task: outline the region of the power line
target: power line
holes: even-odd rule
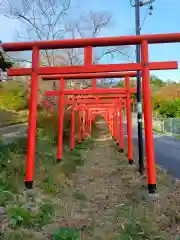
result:
[[[150,10],[154,9],[152,8],[152,4],[151,0],[148,4],[147,10],[145,14],[144,18],[141,24],[140,29],[141,30],[147,18],[149,12],[150,15],[149,9]],[[135,7],[135,0],[130,0],[130,3],[131,7]]]
[[[147,10],[145,14],[144,18],[140,26],[140,30],[141,30],[147,18],[150,7],[150,3],[147,8]]]
[[[147,11],[146,12],[141,24],[139,29],[141,32],[143,25],[144,27],[144,24],[148,16],[148,13],[151,15],[149,11],[150,10],[154,9],[152,7],[152,1],[148,3]],[[131,7],[135,7],[135,0],[130,0],[130,3]],[[135,53],[136,55],[136,51],[135,49]]]

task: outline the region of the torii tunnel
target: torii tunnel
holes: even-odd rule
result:
[[[71,74],[89,74],[94,73],[98,74],[105,73],[110,73],[130,71],[141,71],[142,77],[142,89],[143,93],[145,134],[146,154],[146,163],[148,179],[148,188],[150,193],[156,193],[156,172],[155,167],[154,144],[152,125],[152,120],[151,97],[149,77],[150,75],[150,70],[175,69],[179,68],[177,62],[149,62],[148,51],[148,44],[170,43],[175,42],[180,42],[180,33],[173,33],[169,34],[158,34],[134,36],[129,36],[87,39],[59,40],[46,41],[28,42],[4,43],[2,45],[4,51],[21,51],[32,50],[32,66],[29,68],[18,68],[16,69],[12,68],[8,70],[8,76],[18,76],[31,75],[31,90],[29,114],[28,145],[27,152],[25,186],[28,188],[33,188],[34,164],[35,140],[36,126],[37,103],[38,77],[40,75]],[[140,63],[110,64],[92,64],[92,48],[96,47],[113,46],[122,46],[124,45],[140,45],[142,59]],[[39,55],[40,50],[53,49],[66,49],[68,48],[84,48],[85,52],[84,62],[84,66],[44,67],[39,66]],[[66,94],[76,95],[83,94],[81,95],[90,94],[112,94],[111,89],[95,89],[79,90],[75,93],[71,90],[65,90],[62,84],[58,93],[60,96],[60,100]],[[126,89],[119,91],[112,89],[114,94],[119,94],[126,93]],[[64,81],[59,81],[63,84]]]
[[[72,127],[71,132],[70,149],[72,150],[74,147],[74,110],[86,111],[85,112],[86,115],[84,118],[90,119],[89,122],[87,119],[87,125],[91,126],[91,115],[89,118],[89,111],[95,110],[99,112],[106,107],[107,115],[105,119],[107,122],[107,124],[111,130],[112,135],[118,146],[120,146],[120,152],[124,152],[124,142],[123,119],[123,107],[126,107],[126,114],[128,121],[127,127],[128,159],[130,164],[134,163],[133,162],[133,152],[132,135],[131,112],[131,103],[134,100],[129,98],[127,102],[127,96],[124,94],[124,95],[104,96],[91,96],[88,98],[83,98],[85,97],[80,95],[78,99],[73,98],[70,100],[64,100],[64,104],[72,104],[72,122],[71,120]],[[58,146],[60,150],[57,157],[58,161],[62,158],[62,137],[60,133],[59,136],[61,136],[58,142]],[[61,132],[63,121],[63,107],[59,113],[59,131]],[[79,143],[81,138],[80,136],[81,132],[80,128],[84,128],[83,124],[79,123],[78,128],[78,141]],[[52,96],[55,91],[46,91],[44,96]],[[112,124],[117,129],[111,128]],[[111,102],[113,98],[113,103]],[[80,114],[78,111],[78,116]],[[111,118],[111,123],[109,122]],[[94,97],[94,99],[90,98]],[[124,99],[122,98],[126,98],[126,100]],[[77,119],[81,122],[81,120]]]

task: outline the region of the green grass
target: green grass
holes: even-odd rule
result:
[[[14,199],[14,194],[16,194],[21,190],[23,186],[24,172],[24,166],[26,147],[26,143],[25,139],[21,139],[16,142],[17,143],[12,143],[8,145],[4,146],[0,145],[0,194],[1,196],[0,201],[0,205],[3,206],[10,200]]]
[[[157,133],[163,134],[171,136],[173,136],[180,139],[180,135],[174,134],[169,132],[158,130],[160,129],[153,128],[153,131]]]
[[[10,239],[19,240],[36,239],[37,230],[43,237],[43,228],[47,225],[52,223],[60,215],[62,207],[61,204],[61,197],[64,191],[68,186],[68,179],[70,179],[72,174],[76,172],[76,167],[83,165],[85,160],[84,153],[88,150],[92,143],[92,139],[88,139],[81,144],[73,151],[71,153],[65,144],[63,151],[63,159],[60,164],[56,164],[56,138],[54,134],[48,134],[42,129],[38,129],[37,134],[36,152],[35,173],[35,189],[31,191],[27,190],[24,193],[24,179],[27,139],[24,137],[8,145],[0,145],[0,206],[4,206],[5,211],[6,223],[2,234],[2,239]],[[79,233],[75,232],[72,230],[60,230],[53,234],[53,239],[78,239]],[[63,238],[61,238],[61,232],[63,231]]]
[[[158,128],[154,127],[153,126],[153,131],[157,133],[168,135],[173,136],[180,139],[180,135],[170,133],[170,132],[163,131]],[[144,122],[142,126],[143,126],[144,129]]]
[[[14,206],[10,206],[10,207],[6,209],[6,213],[9,218],[10,222],[10,227],[15,228],[20,227],[24,227],[26,228],[31,227],[35,224],[35,220],[36,216],[33,212],[29,211],[22,206],[21,205],[18,205]]]
[[[81,192],[78,192],[78,191],[73,194],[73,195],[75,199],[82,201],[86,201],[87,199],[85,194]]]
[[[62,228],[57,229],[55,232],[54,232],[52,236],[52,240],[80,240],[80,231],[76,229]]]
[[[38,205],[38,207],[35,212],[31,209],[29,209],[24,205],[19,203],[15,205],[10,205],[6,207],[6,216],[8,217],[9,221],[9,228],[12,229],[16,230],[21,229],[30,229],[34,228],[36,229],[40,229],[45,225],[51,222],[57,210],[59,210],[58,206],[54,203],[50,202],[47,201]]]
[[[95,179],[90,177],[88,180],[90,182],[94,182]]]
[[[4,235],[3,233],[2,239],[5,240],[32,240],[37,239],[33,232],[25,230],[26,229],[22,229],[18,230],[14,229],[13,230],[9,230],[9,232],[8,232]],[[43,238],[41,239],[43,240]]]
[[[161,231],[160,233],[155,227],[153,221],[153,215],[148,209],[143,206],[141,206],[131,202],[127,202],[116,209],[116,216],[117,220],[119,218],[122,223],[121,226],[121,232],[119,235],[118,239],[121,240],[126,240],[130,239],[137,240],[142,240],[146,239],[150,240],[159,239],[164,240],[166,236],[166,234]]]
[[[39,209],[40,210],[38,214],[36,216],[36,221],[39,226],[43,226],[49,223],[51,223],[53,217],[55,216],[56,212],[56,211],[60,210],[56,204],[51,202],[47,202],[47,203],[42,204]]]
[[[159,196],[153,200],[153,198],[149,196],[147,189],[147,179],[146,175],[141,177],[139,175],[133,166],[126,171],[127,167],[126,159],[122,159],[119,163],[118,174],[119,178],[117,179],[120,184],[119,189],[121,189],[121,196],[119,200],[119,205],[116,206],[114,210],[114,218],[116,219],[119,233],[117,237],[118,240],[126,240],[131,239],[136,240],[142,240],[146,239],[151,240],[158,239],[165,240],[174,239],[178,239],[178,233],[180,218],[180,206],[179,199],[180,195],[179,190],[179,181],[177,182],[172,181],[171,176],[168,175],[166,171],[161,171],[163,170],[156,165],[157,181],[157,188]],[[114,149],[118,148],[114,143]]]
[[[46,239],[59,240],[80,240],[81,233],[79,229],[71,227],[64,228],[64,222],[59,220],[63,215],[65,206],[63,201],[69,200],[67,192],[71,190],[72,200],[73,202],[85,205],[88,203],[89,199],[82,191],[74,191],[74,183],[72,180],[78,166],[82,166],[85,162],[86,153],[93,145],[92,139],[88,139],[80,144],[76,144],[76,149],[70,153],[69,147],[65,145],[63,151],[63,159],[61,163],[56,164],[56,136],[52,133],[48,133],[42,129],[38,129],[36,149],[35,174],[35,189],[24,191],[24,175],[26,148],[26,138],[22,138],[7,146],[0,146],[0,206],[3,206],[5,211],[5,221],[3,223],[0,239],[7,240],[42,240]],[[162,200],[159,205],[147,200],[143,193],[147,193],[147,179],[140,177],[134,167],[129,165],[125,155],[118,153],[118,146],[113,142],[111,147],[116,151],[112,157],[113,161],[118,160],[117,168],[112,174],[118,185],[118,200],[108,212],[112,210],[109,221],[113,220],[113,224],[117,233],[117,240],[146,240],[156,240],[154,239],[168,240],[175,235],[174,231],[177,231],[180,221],[180,206],[179,202],[180,196],[179,185],[176,185],[171,182],[168,175],[157,168],[157,183],[158,190],[162,196]],[[96,180],[93,178],[89,178],[89,183]],[[96,219],[91,223],[96,225]]]

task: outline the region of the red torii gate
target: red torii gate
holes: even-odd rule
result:
[[[90,90],[93,94],[118,93],[120,94],[122,92],[127,93],[123,96],[127,98],[126,104],[127,122],[128,144],[128,159],[130,164],[134,163],[133,162],[133,157],[132,136],[132,125],[131,114],[130,97],[130,93],[136,93],[136,88],[130,88],[130,79],[128,75],[125,76],[124,73],[114,73],[114,77],[125,77],[125,83],[126,88],[118,88],[110,89],[96,88],[96,79],[93,77],[97,75],[98,74],[91,74],[83,75],[83,77],[91,79],[92,78],[94,82],[92,88],[93,89],[79,90],[70,90],[64,89],[64,78],[60,78],[60,90],[46,91],[45,94],[47,96],[60,96],[59,105],[59,132],[58,137],[59,135],[58,142],[59,142],[58,147],[58,158],[57,156],[58,161],[60,161],[62,157],[62,142],[63,136],[62,138],[63,128],[63,104],[67,103],[71,104],[75,103],[75,99],[71,100],[72,101],[67,100],[63,100],[63,94],[79,94],[80,92],[83,94],[87,94]],[[61,75],[53,75],[49,76],[41,76],[43,80],[47,80],[51,79],[56,80],[63,76]],[[81,100],[81,103],[85,103],[83,104],[90,103],[100,103],[100,102],[93,100],[92,101],[88,100]],[[109,76],[110,74],[105,73],[101,73],[101,76],[99,75],[101,78]],[[66,74],[66,79],[70,79],[73,75]],[[130,73],[126,72],[126,73],[134,77],[135,73]],[[73,77],[75,80],[78,76],[79,75],[74,75]],[[124,146],[125,145],[121,144],[122,150],[123,152]],[[113,102],[110,98],[109,103]],[[115,136],[115,140],[117,141],[117,136]],[[113,100],[114,104],[117,100]],[[142,169],[142,165],[138,168]],[[107,99],[105,103],[108,103]],[[78,103],[77,99],[76,103]],[[82,76],[81,79],[83,79]],[[103,103],[102,100],[101,103]],[[119,142],[122,143],[122,141]]]
[[[130,84],[129,77],[134,77],[136,76],[136,72],[116,72],[114,73],[94,73],[88,74],[90,73],[84,74],[60,74],[44,76],[41,76],[42,79],[46,81],[49,80],[58,80],[62,81],[72,79],[92,79],[92,90],[90,89],[82,90],[74,90],[62,89],[55,91],[46,91],[45,94],[47,96],[57,96],[63,92],[65,94],[87,94],[91,92],[91,93],[95,94],[102,93],[100,94],[106,93],[104,94],[111,93],[118,93],[120,94],[121,92],[128,93],[123,97],[127,97],[128,101],[126,101],[127,124],[128,142],[128,159],[130,164],[134,163],[133,162],[132,128],[131,111],[129,99],[130,101],[130,94],[127,92],[136,93],[136,88],[130,88]],[[110,78],[108,77],[119,78],[125,78],[125,82],[126,88],[116,88],[110,89],[96,88],[96,79],[99,78]],[[89,48],[85,49],[85,54],[84,58],[85,60],[85,64],[88,65],[88,63],[92,64],[92,48]],[[60,151],[58,151],[58,155],[57,159],[60,160],[62,155],[62,147],[61,149],[62,141],[62,136],[59,137],[60,144],[58,144],[58,149],[59,147]],[[111,132],[114,137],[114,141],[115,139],[118,144],[118,137],[115,130]],[[124,150],[124,144],[122,140],[120,140],[120,151],[123,152]],[[59,120],[59,129],[62,129],[64,128],[60,125],[63,124],[63,119]],[[60,118],[62,118],[62,108],[60,109],[59,110]],[[122,116],[120,120],[121,124],[121,129],[123,128],[122,125]],[[142,163],[139,167],[140,171],[145,168],[141,167]],[[73,103],[75,99],[70,102],[69,100],[69,105],[70,104],[74,104]],[[119,133],[121,138],[122,138],[122,131]],[[78,133],[78,137],[80,134],[79,129]],[[86,104],[86,101],[82,102],[80,102]],[[60,133],[64,131],[60,130]],[[114,116],[115,120],[116,116]],[[72,135],[72,139],[74,139],[73,137]],[[66,101],[63,103],[68,102]],[[112,102],[112,100],[109,101]],[[115,123],[114,126],[115,128]]]
[[[79,144],[81,140],[81,136],[80,119],[80,111],[84,111],[88,110],[88,113],[90,113],[86,115],[88,120],[86,122],[88,123],[87,126],[89,129],[89,134],[91,134],[91,123],[93,119],[92,116],[92,111],[98,110],[100,113],[104,112],[105,107],[107,112],[107,110],[114,110],[118,109],[117,103],[111,104],[101,104],[103,103],[99,104],[93,105],[95,104],[87,105],[79,105],[75,107],[73,107],[72,112],[72,127],[71,134],[72,132],[71,138],[71,142],[70,146],[71,150],[74,148],[74,108],[76,110],[80,110],[78,111],[79,115],[78,118],[79,122],[78,131],[78,142]],[[124,150],[124,141],[122,135],[123,137],[123,123],[122,121],[118,123],[120,126],[119,131],[121,131],[121,133],[119,136],[120,139],[118,139],[117,132],[112,132],[114,131],[114,129],[110,129],[113,136],[115,136],[116,142],[120,142],[120,147],[121,147],[120,151],[123,152]],[[116,119],[113,118],[112,117],[110,122],[110,117],[109,116],[109,121],[106,120],[109,128],[112,126]],[[84,127],[83,125],[82,129],[83,131],[82,138],[83,140],[85,135],[84,131]],[[109,111],[108,113],[112,115],[112,111]],[[132,147],[132,142],[127,144],[131,144]],[[118,124],[117,120],[116,123]],[[86,116],[85,119],[86,121]],[[117,129],[115,130],[117,131]],[[129,154],[128,155],[129,157]]]
[[[79,94],[79,91],[84,94],[85,93],[89,93],[90,88],[84,91],[85,90],[65,90],[64,87],[64,79],[60,79],[60,90],[52,91],[46,91],[46,96],[60,96],[59,101],[59,112],[58,131],[58,145],[57,160],[58,162],[62,160],[62,154],[63,134],[63,120],[64,104],[71,104],[75,103],[74,100],[64,100],[64,95],[67,94]],[[130,109],[127,111],[128,125],[127,123],[128,129],[128,155],[129,163],[131,163],[132,165],[133,159],[132,140],[131,118],[131,112],[129,103],[127,103],[127,109]],[[116,90],[116,93],[126,92],[126,89],[96,89],[94,85],[93,92],[100,94],[99,93],[105,94],[106,92],[110,93],[114,93]],[[103,101],[101,100],[85,100],[81,100],[80,103],[84,104],[93,103],[97,103],[95,104],[102,103],[112,103],[112,100],[108,101],[108,100]],[[136,89],[130,89],[129,87],[128,91],[136,92]],[[126,77],[127,81],[126,81],[129,85],[129,77]],[[128,95],[127,93],[127,98],[130,99],[130,94]],[[119,100],[113,100],[113,102],[119,102]],[[106,74],[105,72],[104,75]]]
[[[74,119],[74,109],[80,109],[78,110],[84,109],[88,109],[92,111],[92,107],[96,109],[99,108],[103,108],[103,110],[105,106],[108,108],[106,109],[110,108],[115,107],[119,101],[117,101],[117,99],[122,98],[127,96],[123,95],[114,95],[108,96],[104,95],[100,96],[89,96],[89,97],[85,95],[86,96],[80,96],[74,97],[74,100],[76,100],[76,104],[79,104],[79,105],[75,107],[72,105],[71,129],[71,131],[70,150],[74,149]],[[117,145],[121,146],[120,147],[120,152],[124,152],[123,128],[123,116],[122,107],[119,106],[120,115],[120,119],[118,119],[118,114],[117,117],[116,124],[116,129],[112,129],[111,127],[111,123],[110,125],[106,118],[106,120],[109,128],[112,134],[112,135],[116,141]],[[128,136],[128,150],[129,148],[128,155],[129,163],[132,163],[133,157],[133,151],[131,151],[132,147],[132,132],[131,127],[127,130]],[[90,103],[94,103],[95,102],[91,100],[105,99],[107,98],[113,99],[115,98],[116,99],[116,103],[115,102],[111,103],[111,101],[107,101],[106,105],[98,104],[94,105]],[[71,99],[65,100],[65,104],[72,104],[75,102]],[[78,129],[78,141],[80,144],[80,136],[81,132],[80,129]],[[51,96],[51,92],[45,92],[45,96]],[[118,134],[118,130],[117,132],[118,126],[118,122],[119,124],[119,137]],[[50,102],[49,104],[48,102],[48,109],[51,105]],[[91,122],[90,120],[89,126],[91,129]],[[79,103],[86,103],[86,105],[83,105]],[[83,101],[81,100],[86,100],[85,99],[89,101]],[[133,102],[133,99],[131,99],[131,102]],[[131,109],[128,109],[127,113]],[[112,123],[113,127],[115,124]],[[115,120],[113,117],[113,121]],[[87,105],[88,102],[88,107]]]
[[[131,77],[135,77],[137,76],[136,72],[114,72],[112,73],[105,73],[107,74],[101,73],[94,73],[76,74],[64,74],[48,75],[43,75],[40,77],[44,80],[52,80],[63,79],[67,80],[72,79],[70,80],[77,79],[81,80],[88,79],[92,79],[92,88],[95,88],[96,86],[96,79],[101,78],[124,78],[127,76]],[[87,49],[89,50],[85,50],[85,54],[84,58],[85,58],[87,64],[92,58],[92,54],[88,52],[91,51],[91,49]]]
[[[122,95],[93,95],[95,96],[91,95],[73,95],[74,97],[67,95],[69,96],[67,100],[65,100],[65,104],[72,104],[72,101],[85,100],[92,100],[105,99],[103,100],[108,99],[115,99],[124,98],[127,96],[124,94],[120,94]],[[55,105],[53,104],[58,104],[58,100],[57,99],[52,102],[50,102],[46,99],[45,98],[42,102],[43,106],[49,108],[50,108]],[[45,91],[44,94],[45,97],[56,96],[58,95],[55,95],[54,91],[50,90],[52,91]],[[131,100],[135,100],[133,99],[131,98]]]
[[[92,106],[97,108],[97,105],[100,104],[111,104],[109,107],[114,106],[112,107],[116,106],[117,107],[117,104],[120,103],[120,106],[118,106],[121,110],[120,109],[121,114],[120,125],[122,125],[123,120],[122,117],[122,110],[123,104],[121,107],[121,103],[123,102],[121,98],[123,97],[127,97],[125,95],[121,96],[115,96],[110,96],[111,99],[98,99],[100,98],[104,98],[104,96],[96,96],[96,99],[87,99],[68,100],[64,100],[64,104],[71,104],[73,109],[72,110],[73,117],[72,118],[72,125],[74,121],[74,117],[73,110],[78,108],[77,107],[76,105],[79,104],[78,107],[86,109],[87,108],[92,108]],[[128,124],[128,130],[127,128],[128,136],[128,155],[129,163],[131,163],[132,165],[133,160],[132,141],[132,129],[131,122],[129,119]],[[62,146],[62,142],[63,136],[62,138],[61,132],[63,128],[62,126],[63,122],[63,109],[59,109],[61,110],[59,113],[59,128],[60,134],[59,132],[60,139],[59,137],[59,142],[58,146],[60,149],[58,152],[58,158],[57,156],[58,161],[60,161],[62,157],[62,149],[61,144]],[[129,104],[128,103],[128,107],[126,103],[127,110],[126,112],[128,117],[131,118],[131,109]],[[45,94],[45,96],[52,96],[54,91],[46,91]],[[120,144],[121,153],[124,149],[124,144]],[[118,144],[118,137],[116,134],[115,139]],[[127,100],[131,102],[134,100],[132,99]],[[121,131],[120,136],[122,136],[122,131]],[[121,126],[121,128],[122,130],[123,126]],[[113,99],[113,103],[112,103],[112,99]],[[106,96],[105,96],[106,98],[108,97]],[[119,142],[122,143],[122,141]]]
[[[150,70],[161,69],[163,64],[164,69],[175,69],[178,67],[177,62],[163,63],[149,63],[148,54],[148,44],[175,42],[180,42],[180,33],[176,33],[172,34],[161,34],[117,37],[107,38],[84,39],[68,40],[63,40],[17,43],[3,43],[2,46],[5,51],[14,51],[33,50],[32,59],[32,68],[9,69],[8,74],[10,76],[25,75],[31,75],[32,77],[31,87],[30,110],[28,137],[28,142],[27,163],[25,185],[28,188],[32,188],[33,184],[34,164],[35,137],[36,127],[36,115],[37,99],[38,75],[69,73],[82,73],[105,72],[134,71],[141,70],[143,79],[142,84],[143,91],[144,109],[145,130],[146,146],[146,153],[148,176],[148,188],[150,193],[156,192],[156,175],[155,170],[154,145],[152,127],[152,116],[150,92],[149,73]],[[142,55],[142,63],[118,64],[105,65],[107,64],[85,66],[59,67],[39,67],[39,53],[40,49],[77,48],[111,46],[118,46],[121,45],[141,45]]]
[[[110,129],[112,135],[116,141],[116,142],[120,147],[120,152],[124,152],[124,141],[123,124],[123,118],[122,107],[124,107],[123,105],[119,105],[119,108],[115,102],[114,104],[104,105],[95,105],[94,107],[95,109],[99,108],[103,108],[104,110],[104,107],[112,109],[113,108],[117,108],[118,112],[114,112],[116,113],[116,116],[113,115],[112,122],[112,124],[109,124],[109,123],[106,118],[106,120]],[[133,150],[132,143],[132,133],[131,124],[129,124],[129,126],[127,130],[128,140],[128,159],[130,164],[132,164],[133,160],[133,153],[132,148]],[[118,133],[118,122],[119,124],[119,136]],[[118,120],[118,113],[120,114],[119,117],[120,117]],[[91,107],[91,112],[92,110],[92,105]],[[132,99],[131,99],[132,101],[134,100]],[[86,107],[87,106],[83,107],[86,108]],[[114,126],[113,127],[113,128],[110,127]],[[129,108],[128,111],[130,110]],[[96,111],[98,111],[97,109]],[[109,120],[110,122],[110,119]]]

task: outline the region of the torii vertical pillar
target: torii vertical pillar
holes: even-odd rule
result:
[[[121,103],[120,102],[119,113],[119,145],[120,149],[119,150],[120,152],[124,152],[124,128],[123,123],[124,125],[123,118],[123,108]]]
[[[81,112],[79,108],[78,110],[78,144],[82,143],[81,142]]]
[[[85,139],[85,111],[83,108],[82,113],[82,122],[81,131],[82,141],[86,140]]]
[[[75,113],[74,106],[72,103],[71,121],[71,130],[70,145],[70,150],[72,151],[74,149],[75,145]]]
[[[63,93],[64,89],[64,79],[62,79],[64,78],[60,79],[60,91],[61,91],[59,99],[59,113],[58,130],[58,143],[57,158],[57,162],[60,162],[62,160],[63,148],[63,126],[64,110],[64,91]]]
[[[151,96],[149,71],[148,54],[148,42],[144,39],[141,44],[142,56],[142,62],[143,66],[142,75],[143,79],[142,80],[143,93],[144,111],[145,138],[146,150],[147,171],[148,175],[148,185],[149,193],[155,193],[156,191],[156,172],[155,165],[154,144],[153,134],[152,121],[152,115]]]
[[[119,111],[118,107],[115,107],[115,119],[116,117],[115,126],[115,134],[116,144],[119,145],[118,131],[118,126],[119,122],[118,119],[119,121],[118,116]]]
[[[31,86],[30,99],[29,116],[28,135],[27,151],[26,166],[25,185],[26,188],[31,189],[33,186],[34,165],[35,151],[36,131],[36,124],[37,110],[38,90],[38,76],[37,69],[39,66],[39,50],[36,46],[33,48],[32,55],[32,67],[33,71],[31,77]]]
[[[128,149],[128,158],[129,164],[132,164],[133,162],[133,152],[132,135],[132,124],[131,107],[130,90],[130,81],[129,76],[126,76],[125,79],[125,83],[127,91],[126,96],[126,108],[127,124],[127,133]]]

